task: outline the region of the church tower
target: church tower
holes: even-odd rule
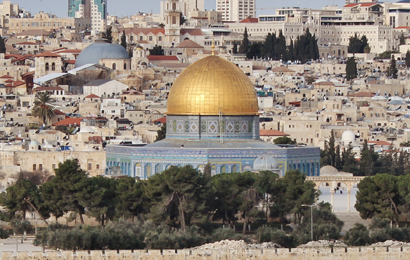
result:
[[[179,1],[180,0],[168,0],[163,2],[162,3],[162,7],[164,15],[165,31],[165,36],[167,41],[170,45],[175,46],[179,45],[180,41],[181,14],[183,8],[182,8],[184,3]]]

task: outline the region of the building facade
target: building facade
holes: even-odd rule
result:
[[[251,171],[269,170],[279,173],[282,177],[287,170],[298,169],[310,176],[315,176],[319,174],[320,164],[320,150],[316,147],[280,146],[267,143],[261,140],[259,134],[259,118],[258,103],[255,90],[252,84],[243,71],[234,64],[220,57],[212,55],[197,61],[183,71],[172,86],[167,103],[167,131],[165,139],[145,146],[132,146],[110,145],[106,147],[107,174],[118,173],[144,179],[161,172],[172,166],[192,165],[196,170],[203,171],[206,164],[210,163],[212,175],[221,173]]]
[[[255,17],[256,13],[256,11],[255,0],[217,0],[216,3],[216,11],[221,12],[222,12],[222,20],[225,21],[231,21],[238,22],[245,19],[249,17]]]
[[[75,18],[91,18],[91,26],[87,29],[91,29],[97,31],[105,31],[106,27],[107,11],[107,0],[68,0],[68,16]]]

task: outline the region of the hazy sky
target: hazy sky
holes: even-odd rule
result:
[[[113,15],[124,16],[134,14],[139,11],[159,13],[159,4],[161,0],[108,0],[108,11],[109,15]],[[11,0],[12,3],[16,3],[20,5],[20,7],[32,12],[32,14],[38,13],[40,11],[55,13],[58,17],[67,17],[67,12],[68,0]],[[320,8],[327,5],[337,5],[342,6],[345,2],[345,0],[307,0],[303,1],[297,0],[289,0],[283,5],[284,1],[270,0],[256,0],[256,8],[269,7],[273,7],[275,8],[295,6],[303,7]],[[216,0],[205,0],[205,9],[214,9]],[[257,15],[262,14],[269,14],[274,12],[274,9],[265,9],[263,10],[257,10]]]

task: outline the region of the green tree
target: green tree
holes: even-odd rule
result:
[[[6,51],[6,46],[4,38],[0,35],[0,53],[4,53],[5,55]]]
[[[57,169],[55,169],[56,176],[50,180],[51,189],[54,189],[54,194],[61,194],[57,196],[60,200],[57,203],[65,213],[72,211],[79,214],[82,225],[84,223],[83,214],[85,213],[85,209],[92,200],[96,187],[94,183],[80,167],[77,160],[73,159],[74,160],[67,160],[59,165]],[[53,199],[48,201],[49,197],[45,198],[45,203],[49,205],[50,203],[56,201]]]
[[[325,140],[325,148],[323,153],[324,157],[322,157],[321,161],[321,165],[330,165],[335,167],[337,159],[335,158],[337,157],[335,139],[334,132],[335,131],[331,130],[331,135],[328,140]]]
[[[87,214],[96,218],[96,220],[100,222],[103,227],[107,220],[113,220],[115,216],[117,205],[118,200],[116,190],[116,184],[117,180],[115,179],[106,178],[101,176],[91,178],[90,184],[94,186],[91,191],[92,195],[88,201],[84,204],[87,208]]]
[[[367,227],[362,224],[358,223],[356,223],[353,228],[350,229],[346,234],[344,238],[345,243],[350,246],[365,246],[371,244],[371,239]]]
[[[296,141],[295,141],[290,138],[286,136],[282,136],[284,137],[279,137],[275,139],[274,138],[274,143],[277,144],[296,144]]]
[[[244,31],[243,38],[243,39],[240,45],[239,49],[239,53],[244,54],[246,54],[248,52],[250,43],[249,42],[247,30],[246,26]]]
[[[396,66],[396,61],[394,56],[393,54],[390,62],[390,65],[388,69],[388,76],[393,77],[391,78],[397,79],[398,75],[397,76],[398,70]]]
[[[0,199],[0,204],[8,210],[13,217],[16,213],[20,213],[24,220],[27,212],[34,212],[38,213],[42,217],[49,217],[47,210],[43,210],[43,202],[38,189],[36,185],[29,181],[24,179],[21,173],[16,183],[12,186],[8,187],[5,192],[2,193]]]
[[[34,102],[34,108],[33,106],[32,112],[33,116],[37,117],[42,118],[44,126],[47,122],[47,121],[54,117],[55,113],[54,112],[54,107],[50,104],[52,100],[49,94],[45,92],[43,93],[37,93],[36,95],[36,99]]]
[[[349,39],[348,52],[351,53],[362,53],[366,52],[364,50],[367,45],[368,47],[368,41],[366,36],[364,35],[359,39],[358,35],[355,32],[355,35],[350,37]]]
[[[349,57],[346,64],[346,80],[348,80],[349,81],[354,79],[357,78],[357,64],[354,57]]]
[[[151,213],[155,214],[160,219],[165,220],[177,220],[183,231],[189,226],[193,218],[198,219],[202,219],[204,216],[205,205],[207,189],[207,178],[189,165],[182,167],[173,166],[161,173],[155,175],[148,179],[147,188],[146,190],[148,198],[152,203]]]
[[[405,63],[407,68],[409,68],[410,66],[410,51],[409,49],[406,53],[406,59]]]
[[[132,178],[128,177],[128,178],[119,179],[117,182],[116,187],[117,205],[116,203],[116,214],[120,217],[131,217],[134,222],[134,217],[147,212],[147,208],[143,208],[147,205],[147,200],[144,188],[146,183],[142,181],[135,182],[137,181]]]
[[[402,32],[401,36],[400,34],[399,45],[405,45],[406,44],[405,39],[404,33]]]
[[[293,222],[299,225],[301,222],[302,216],[304,216],[307,209],[301,206],[304,204],[311,205],[317,200],[319,193],[315,188],[314,182],[306,181],[306,176],[298,170],[291,170],[286,173],[284,177],[280,179],[277,195],[273,198],[274,204],[271,208],[271,216],[279,218],[281,221],[281,223],[286,223],[286,215],[293,215]]]
[[[126,49],[127,49],[126,37],[125,30],[123,30],[123,33],[121,37],[121,46],[125,47],[123,48]]]
[[[368,144],[366,139],[363,145],[361,152],[361,156],[359,164],[360,169],[359,170],[360,175],[363,176],[369,176],[373,174],[374,166],[374,158],[375,154],[374,153],[373,148],[369,148]]]
[[[275,48],[276,59],[281,60],[285,59],[287,56],[287,52],[286,39],[283,34],[282,30],[280,30],[278,38],[276,39]]]
[[[166,124],[165,122],[157,132],[157,136],[155,140],[155,142],[162,140],[166,138]]]
[[[112,43],[113,42],[112,33],[112,28],[111,26],[107,26],[106,31],[102,33],[102,38],[107,39],[105,40],[109,43]]]
[[[386,218],[397,223],[400,213],[400,197],[397,183],[398,177],[387,174],[378,174],[374,176],[364,178],[358,185],[359,192],[358,190],[356,197],[357,200],[355,206],[356,209],[360,214],[363,219],[367,219],[375,217],[382,218]]]
[[[152,55],[164,55],[164,51],[161,46],[159,46],[155,45],[152,49],[149,50],[151,56]]]
[[[344,172],[355,173],[357,170],[355,155],[355,154],[353,151],[353,147],[349,144],[347,148],[345,148],[342,152],[341,158],[342,170]]]
[[[371,47],[368,45],[367,44],[364,48],[364,53],[370,53],[371,51]]]

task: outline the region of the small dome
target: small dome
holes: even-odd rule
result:
[[[37,141],[32,140],[29,145],[30,146],[38,146],[39,145]]]
[[[254,161],[253,165],[253,169],[257,171],[269,170],[273,170],[277,169],[277,163],[275,159],[271,156],[267,155],[261,155],[263,156],[258,156],[258,158]]]
[[[75,67],[79,67],[88,64],[99,64],[100,59],[130,59],[128,53],[124,47],[115,42],[111,44],[104,42],[99,41],[90,45],[83,50],[79,55],[75,63]]]
[[[209,56],[194,63],[188,67],[178,76],[170,90],[169,94],[167,115],[219,115],[220,111],[224,115],[258,115],[258,103],[256,93],[252,83],[241,69],[231,62],[217,56]]]
[[[320,170],[320,176],[324,176],[333,175],[337,174],[339,172],[335,167],[328,165],[327,166],[323,166]]]
[[[355,135],[352,130],[348,130],[344,131],[341,138],[344,145],[349,145],[347,144],[351,143],[355,141]]]

